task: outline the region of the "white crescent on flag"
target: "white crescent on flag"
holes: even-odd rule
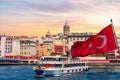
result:
[[[98,35],[97,38],[102,38],[103,40],[103,44],[100,46],[96,48],[101,49],[106,45],[107,42],[107,39],[105,35]]]
[[[107,41],[107,39],[105,35],[98,35],[97,38],[99,38],[103,39],[103,42],[101,46],[97,47],[97,49],[101,49],[106,45]],[[93,48],[91,47],[93,46],[91,42],[88,46],[89,48]]]

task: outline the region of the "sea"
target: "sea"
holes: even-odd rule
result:
[[[76,73],[67,75],[65,75],[58,77],[48,77],[38,78],[33,70],[33,66],[31,65],[3,65],[5,66],[0,65],[0,80],[120,80],[120,67],[112,66],[95,67],[90,67],[88,71],[80,73]]]

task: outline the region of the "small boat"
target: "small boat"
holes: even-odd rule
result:
[[[34,66],[33,69],[37,75],[37,77],[52,76],[60,76],[66,74],[79,73],[85,71],[89,70],[88,69],[88,67],[87,62],[83,61],[79,58],[72,58],[68,57],[54,56],[44,56],[46,57],[42,57],[41,60],[38,64],[39,65]]]

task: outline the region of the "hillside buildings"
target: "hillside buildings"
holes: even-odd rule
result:
[[[23,36],[17,37],[19,36],[14,36],[0,35],[0,57],[6,57],[7,55],[7,59],[9,57],[14,58],[27,59],[31,59],[35,58],[40,59],[41,56],[47,56],[56,55],[60,55],[65,56],[69,54],[70,55],[71,46],[75,43],[73,42],[79,41],[83,42],[89,38],[90,37],[96,34],[94,33],[88,32],[82,33],[78,32],[74,33],[70,31],[70,26],[67,21],[66,21],[63,27],[63,33],[59,33],[55,35],[52,35],[49,29],[45,36],[46,37],[37,36],[31,37]],[[113,54],[108,54],[111,56],[108,58],[113,57],[115,58],[115,55]],[[118,44],[120,47],[120,39],[118,39]],[[18,57],[15,57],[16,56]]]

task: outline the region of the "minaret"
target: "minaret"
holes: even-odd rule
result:
[[[67,21],[66,21],[63,27],[63,32],[64,36],[65,36],[69,35],[70,31],[70,27]]]

